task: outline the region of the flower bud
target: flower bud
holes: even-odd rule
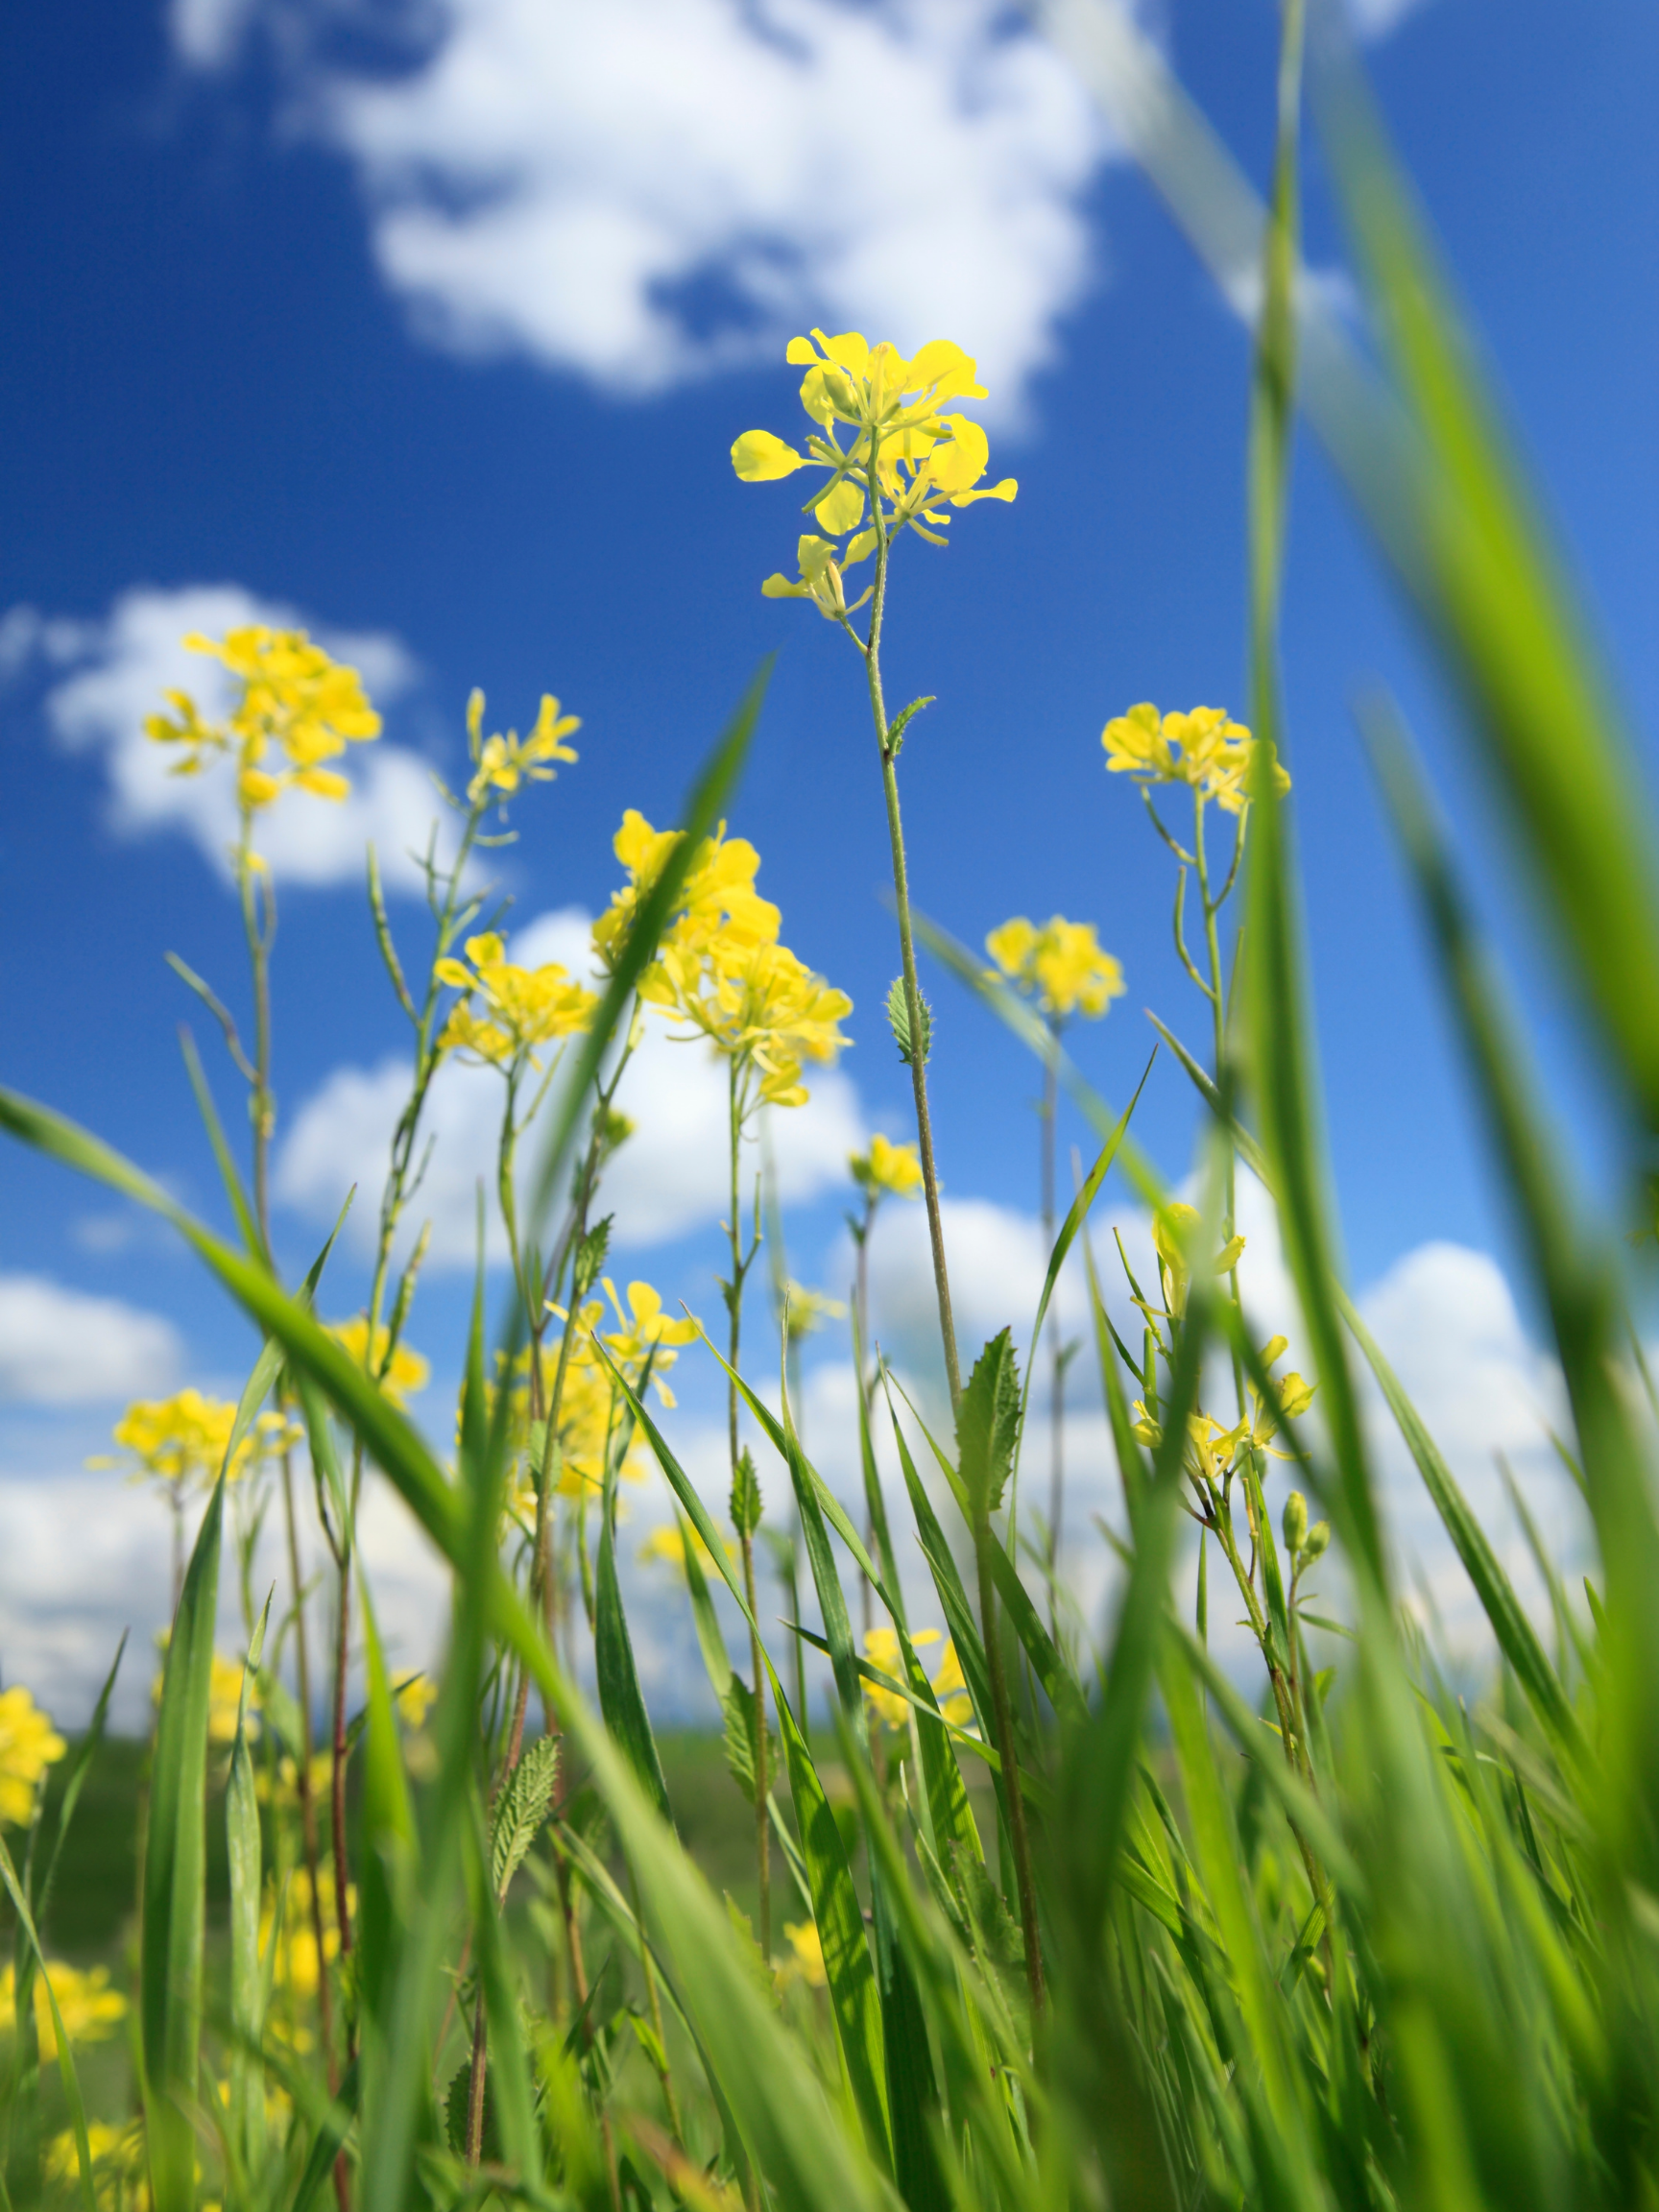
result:
[[[1302,1551],[1307,1540],[1309,1527],[1307,1502],[1302,1493],[1292,1491],[1284,1504],[1282,1519],[1282,1533],[1286,1550],[1293,1558]]]
[[[1305,1544],[1302,1548],[1302,1560],[1305,1565],[1310,1565],[1324,1554],[1331,1541],[1331,1529],[1328,1522],[1321,1521],[1310,1530]]]

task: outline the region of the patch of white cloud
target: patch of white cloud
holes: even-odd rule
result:
[[[1346,0],[1346,11],[1358,35],[1364,39],[1378,41],[1387,36],[1408,17],[1419,12],[1427,0]]]
[[[108,821],[118,835],[133,839],[167,832],[186,836],[227,880],[238,827],[233,773],[228,761],[215,762],[199,775],[175,775],[171,751],[144,736],[144,718],[163,709],[166,689],[188,691],[210,719],[225,712],[231,682],[218,661],[187,650],[181,640],[192,630],[216,637],[246,623],[307,629],[339,659],[360,669],[373,704],[383,709],[411,687],[417,670],[402,642],[387,633],[349,633],[308,622],[291,607],[260,599],[237,584],[171,588],[138,587],[120,595],[103,620],[77,622],[18,605],[0,617],[0,678],[15,677],[33,665],[49,674],[42,709],[52,735],[65,750],[101,758],[108,778]],[[374,842],[388,889],[415,893],[424,884],[416,860],[445,810],[426,763],[384,737],[350,747],[342,766],[353,784],[349,798],[338,804],[291,789],[259,821],[255,839],[280,885],[318,886],[362,882],[366,843]]]
[[[815,324],[890,337],[907,350],[936,336],[953,337],[978,358],[994,405],[1008,415],[1056,348],[1058,325],[1098,276],[1099,248],[1083,203],[1111,148],[1096,110],[1062,59],[1005,0],[439,0],[391,15],[393,30],[420,58],[400,69],[354,68],[325,57],[340,0],[265,4],[295,70],[301,125],[349,160],[366,202],[376,265],[425,338],[464,354],[519,353],[631,398],[781,353],[783,339]],[[250,13],[239,0],[173,0],[174,48],[188,64],[211,71],[232,59]]]
[[[172,1322],[113,1298],[84,1294],[33,1273],[0,1273],[0,1405],[63,1408],[122,1400],[166,1390],[181,1369],[183,1345]]]
[[[704,1041],[677,1035],[648,1013],[641,1042],[623,1078],[615,1103],[636,1127],[606,1171],[601,1206],[613,1215],[614,1245],[640,1248],[661,1244],[721,1218],[729,1210],[725,1067]],[[360,1193],[349,1232],[361,1249],[376,1233],[375,1196],[384,1181],[392,1135],[409,1093],[409,1063],[391,1057],[371,1068],[339,1068],[299,1107],[278,1150],[274,1186],[277,1200],[316,1225],[331,1224],[353,1182]],[[476,1257],[476,1192],[480,1177],[493,1189],[504,1091],[498,1071],[452,1061],[443,1065],[431,1087],[419,1147],[431,1138],[432,1152],[407,1224],[411,1236],[421,1221],[432,1222],[428,1265],[470,1266]],[[807,1106],[771,1114],[770,1142],[781,1204],[803,1204],[848,1181],[847,1156],[866,1142],[865,1123],[853,1080],[837,1069],[816,1071]],[[511,936],[509,956],[529,968],[556,960],[575,974],[590,974],[590,917],[577,909],[541,916]],[[517,1142],[521,1190],[533,1186],[546,1108]],[[489,1230],[491,1257],[504,1257],[503,1232],[493,1217]],[[750,1188],[758,1153],[743,1168]]]

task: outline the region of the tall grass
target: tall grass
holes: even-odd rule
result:
[[[307,1860],[292,1805],[254,1785],[311,1743],[282,1670],[294,1609],[251,1648],[225,1794],[209,1793],[212,1639],[224,1549],[224,1479],[203,1517],[169,1644],[147,1793],[136,2008],[142,2134],[92,2133],[55,1997],[60,2092],[42,2083],[32,1991],[52,1854],[0,1859],[17,1931],[17,2014],[5,2112],[8,2198],[300,2212],[326,2198],[382,2212],[412,2205],[910,2207],[1622,2207],[1659,2201],[1659,1558],[1650,1394],[1631,1324],[1623,1253],[1584,1211],[1407,739],[1381,706],[1366,731],[1573,1411],[1567,1449],[1593,1521],[1599,1568],[1574,1592],[1539,1548],[1557,1632],[1550,1647],[1346,1293],[1322,1130],[1276,641],[1298,398],[1442,652],[1512,837],[1513,867],[1569,976],[1640,1160],[1659,1114],[1659,924],[1649,807],[1581,619],[1508,447],[1474,346],[1348,56],[1321,54],[1319,97],[1383,363],[1361,367],[1301,279],[1297,224],[1304,37],[1301,0],[1286,0],[1272,189],[1262,208],[1127,19],[1097,0],[1054,0],[1048,20],[1218,276],[1256,281],[1249,461],[1252,727],[1242,955],[1209,1065],[1165,1031],[1205,1103],[1199,1208],[1172,1210],[1123,1114],[1091,1093],[1038,1017],[919,918],[922,938],[1067,1086],[1102,1145],[1056,1238],[1032,1348],[1067,1254],[1082,1252],[1124,1505],[1118,1594],[1097,1647],[1050,1633],[1041,1545],[1012,1525],[1029,1390],[1004,1331],[971,1364],[951,1435],[934,1437],[883,1369],[858,1396],[862,1464],[890,1429],[906,1507],[867,1480],[865,1537],[752,1374],[728,1373],[792,1503],[833,1675],[831,1765],[755,1607],[745,1473],[733,1476],[741,1561],[660,1430],[640,1360],[592,1340],[612,1409],[598,1482],[563,1523],[558,1398],[605,1244],[596,1206],[640,983],[739,774],[761,707],[757,685],[711,757],[553,1090],[552,1129],[513,1233],[515,1295],[490,1346],[480,1265],[452,1469],[385,1387],[416,1278],[403,1274],[385,1344],[353,1356],[314,1315],[320,1280],[284,1287],[228,1144],[211,1129],[239,1237],[222,1238],[101,1141],[33,1101],[0,1093],[8,1131],[168,1218],[265,1336],[224,1466],[269,1397],[297,1407],[337,1564],[341,1649],[353,1602],[366,1654],[366,1701],[337,1731],[332,1790],[360,1768],[357,1832]],[[681,1844],[615,1569],[614,1493],[624,1456],[643,1448],[675,1496],[687,1605],[804,1969],[787,1974]],[[1371,1370],[1489,1622],[1498,1660],[1479,1700],[1455,1695],[1394,1592],[1359,1391]],[[452,1571],[452,1621],[437,1703],[415,1764],[351,1532],[361,1469],[379,1468]],[[1226,1273],[1238,1168],[1259,1176],[1275,1204],[1322,1417],[1302,1424]],[[1089,1211],[1115,1167],[1161,1225],[1141,1349],[1124,1341],[1101,1291]],[[1182,1511],[1238,1584],[1262,1656],[1259,1702],[1215,1662],[1174,1577]],[[959,1660],[965,1711],[913,1643],[896,1568],[918,1544]],[[1330,1536],[1352,1601],[1334,1665],[1314,1667],[1301,1576]],[[228,1821],[231,1942],[204,1948],[204,1822]],[[746,1626],[755,1680],[734,1672],[709,1594],[718,1576]],[[1269,1448],[1291,1456],[1299,1488],[1276,1533],[1262,1493]],[[1222,1461],[1202,1402],[1229,1367],[1240,1422]],[[567,1656],[587,1616],[599,1710],[580,1694]],[[467,922],[433,860],[442,958]],[[851,1627],[867,1603],[892,1630],[888,1665]],[[907,935],[902,1009],[913,1046],[925,1022]],[[430,1046],[375,899],[376,928],[400,997]],[[562,1344],[541,1381],[546,1297],[563,1299]],[[338,1937],[326,1942],[318,1884],[328,1873]],[[744,1265],[733,1219],[733,1344]]]

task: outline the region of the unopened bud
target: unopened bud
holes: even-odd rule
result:
[[[1301,1551],[1307,1540],[1309,1526],[1307,1503],[1302,1493],[1292,1491],[1286,1499],[1282,1512],[1282,1533],[1286,1550],[1293,1558]]]
[[[1331,1540],[1331,1529],[1328,1522],[1321,1521],[1309,1531],[1306,1542],[1302,1548],[1302,1562],[1310,1565],[1324,1554]]]

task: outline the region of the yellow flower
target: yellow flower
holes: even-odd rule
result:
[[[113,1430],[113,1439],[136,1458],[135,1478],[152,1478],[180,1490],[190,1485],[209,1486],[218,1479],[235,1423],[236,1407],[232,1403],[209,1399],[188,1387],[166,1400],[133,1402]],[[253,1464],[280,1453],[303,1434],[297,1425],[276,1410],[261,1413],[238,1445],[225,1472],[233,1482]],[[96,1466],[113,1464],[106,1458],[88,1462]]]
[[[48,1716],[36,1706],[27,1687],[16,1686],[0,1693],[0,1822],[22,1826],[33,1818],[36,1790],[47,1767],[64,1757],[66,1743],[56,1731]]]
[[[756,893],[753,881],[760,864],[757,851],[746,840],[726,838],[724,824],[697,849],[683,885],[677,908],[677,944],[682,950],[711,942],[717,935],[734,943],[761,944],[775,941],[781,925],[781,910]],[[629,808],[613,846],[629,878],[593,927],[594,955],[607,974],[613,971],[630,931],[640,901],[648,895],[684,832],[656,830],[637,810]],[[648,970],[646,982],[656,980]]]
[[[404,1682],[395,1694],[398,1712],[407,1726],[418,1732],[424,1724],[427,1714],[438,1695],[438,1687],[425,1673],[417,1673]]]
[[[781,1107],[804,1106],[809,1096],[803,1079],[803,1062],[831,1063],[848,1042],[837,1024],[852,1009],[852,999],[807,969],[788,948],[771,943],[749,944],[725,932],[700,946],[693,929],[683,938],[677,930],[653,972],[641,984],[641,996],[662,1006],[671,1021],[698,1029],[725,1055],[757,1070],[759,1101]]]
[[[383,1322],[375,1325],[372,1355],[370,1351],[368,1315],[361,1314],[328,1326],[328,1332],[356,1362],[376,1378],[384,1395],[399,1406],[425,1387],[431,1371],[426,1358],[399,1339],[384,1374],[380,1370],[385,1361],[389,1330]]]
[[[878,1133],[875,1133],[867,1153],[849,1155],[849,1166],[854,1180],[872,1200],[887,1194],[914,1198],[922,1192],[924,1179],[918,1147],[914,1142],[894,1143]]]
[[[667,1523],[660,1526],[649,1532],[639,1547],[637,1556],[641,1563],[662,1562],[684,1576],[685,1569],[686,1536],[706,1575],[717,1572],[713,1558],[697,1530],[686,1523],[684,1533],[680,1523]],[[739,1548],[733,1539],[722,1534],[722,1545],[729,1560],[733,1562],[739,1557]]]
[[[784,1976],[798,1978],[813,1989],[827,1987],[827,1975],[821,1942],[815,1920],[804,1924],[784,1923],[783,1932],[793,1954],[783,1969]]]
[[[731,447],[733,469],[743,482],[772,482],[805,467],[829,470],[829,481],[807,503],[820,531],[801,538],[798,548],[799,580],[774,575],[761,586],[766,596],[811,598],[829,619],[840,619],[849,612],[841,573],[870,556],[879,541],[907,526],[934,544],[944,544],[945,504],[958,509],[984,497],[1011,501],[1019,489],[1014,478],[982,487],[990,454],[984,428],[966,415],[942,411],[951,398],[983,399],[974,360],[950,341],[932,341],[908,360],[886,341],[872,347],[855,331],[831,337],[816,329],[790,342],[785,358],[807,372],[801,388],[801,402],[812,424],[802,452],[765,429],[746,431]],[[843,550],[833,541],[855,532]],[[843,445],[838,425],[852,433]]]
[[[312,1905],[312,1890],[309,1871],[301,1865],[289,1878],[280,1936],[275,1956],[274,1979],[276,1988],[303,1998],[314,1995],[319,1982],[319,1957]],[[317,1894],[322,1905],[323,1959],[331,1963],[339,1955],[340,1944],[333,1872],[325,1865],[319,1867]],[[276,1887],[269,1885],[261,1912],[259,1945],[262,1956],[268,1949],[276,1918]],[[357,1899],[354,1885],[347,1885],[348,1911],[355,1914]]]
[[[663,1316],[661,1295],[645,1281],[632,1281],[627,1287],[628,1309],[625,1312],[612,1279],[604,1278],[601,1285],[619,1321],[618,1332],[605,1335],[605,1345],[632,1382],[643,1375],[649,1359],[652,1381],[663,1405],[671,1409],[677,1403],[662,1377],[677,1361],[677,1347],[695,1341],[701,1332],[698,1321],[689,1316],[675,1320]]]
[[[844,1318],[848,1310],[845,1304],[823,1293],[806,1287],[790,1279],[786,1282],[784,1318],[788,1340],[793,1343],[814,1334],[825,1320]]]
[[[559,699],[548,694],[541,697],[538,719],[529,735],[521,741],[515,731],[484,738],[481,728],[485,703],[483,691],[475,688],[469,699],[468,717],[469,751],[476,768],[468,787],[468,802],[475,808],[493,792],[505,798],[517,791],[521,781],[551,781],[557,774],[552,762],[575,762],[579,756],[562,741],[581,726],[579,717],[561,714]]]
[[[1199,1210],[1184,1201],[1172,1201],[1153,1217],[1152,1232],[1154,1245],[1166,1280],[1168,1312],[1176,1318],[1185,1313],[1190,1278],[1185,1246],[1190,1232],[1200,1221]],[[1239,1235],[1227,1240],[1212,1263],[1212,1271],[1218,1275],[1229,1273],[1245,1248],[1245,1239]]]
[[[453,1007],[439,1041],[439,1049],[471,1053],[477,1060],[506,1069],[526,1057],[539,1068],[534,1047],[586,1029],[598,1003],[597,995],[570,977],[565,966],[551,962],[532,970],[508,962],[503,936],[493,930],[468,939],[466,947],[468,965],[449,957],[435,963],[437,978],[467,995]]]
[[[95,2202],[101,2212],[148,2212],[150,2201],[147,2152],[142,2120],[135,2120],[121,2128],[96,2119],[86,2123],[87,2144],[93,2174]],[[73,2129],[66,2129],[50,2138],[44,2148],[43,2168],[47,2178],[71,2190],[78,2184],[79,2150]]]
[[[862,1640],[864,1657],[874,1668],[899,1681],[906,1679],[897,1631],[885,1623],[866,1631]],[[897,1694],[865,1680],[862,1689],[872,1719],[892,1731],[907,1727],[910,1704]],[[940,1631],[929,1628],[913,1632],[910,1641],[917,1649],[940,1641]]]
[[[1108,722],[1101,734],[1109,772],[1126,772],[1143,783],[1184,781],[1205,799],[1215,799],[1224,810],[1237,814],[1247,805],[1249,778],[1257,745],[1248,729],[1230,720],[1224,710],[1204,707],[1162,715],[1147,702]],[[1273,764],[1274,787],[1282,793],[1291,787],[1288,774],[1276,760]]]
[[[348,743],[376,739],[383,724],[367,698],[358,670],[336,661],[303,633],[252,625],[231,630],[222,641],[190,633],[183,641],[189,650],[216,658],[240,684],[240,692],[224,725],[206,721],[188,693],[172,689],[162,693],[174,713],[148,716],[143,729],[152,740],[180,749],[174,773],[194,775],[214,756],[232,756],[237,767],[239,805],[249,814],[268,806],[290,785],[337,802],[349,795],[349,780],[321,764],[344,753]],[[288,763],[274,773],[262,764],[274,749]]]
[[[108,1985],[108,1970],[101,1965],[84,1971],[57,1960],[47,1960],[46,1971],[71,2046],[106,2039],[129,2010],[124,1994]],[[58,2044],[46,1989],[37,1969],[34,1979],[33,1997],[40,2057],[44,2061],[57,2057]],[[14,2032],[16,1991],[13,1965],[8,1964],[0,1974],[0,2036]]]
[[[998,968],[1024,995],[1035,996],[1043,1012],[1061,1021],[1078,1013],[1094,1019],[1106,1014],[1110,1000],[1125,991],[1120,963],[1098,946],[1095,926],[1070,922],[1057,915],[1039,927],[1023,917],[1015,917],[986,937],[986,948]]]

